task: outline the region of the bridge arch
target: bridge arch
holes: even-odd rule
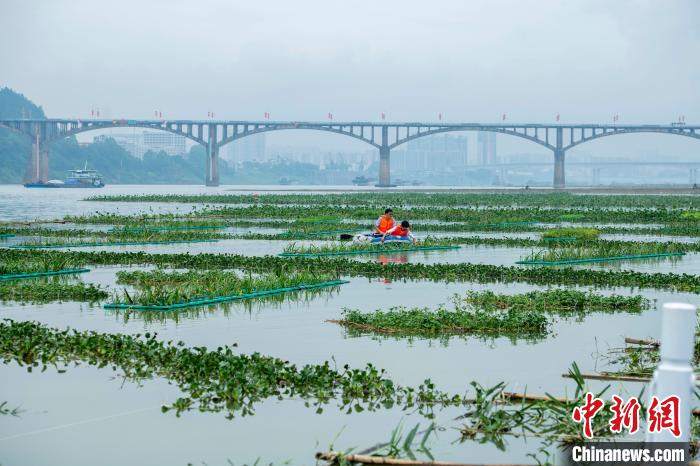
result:
[[[684,136],[700,140],[700,134],[692,130],[685,130],[681,127],[676,131],[666,129],[654,128],[624,128],[607,132],[605,131],[600,133],[582,137],[580,140],[570,142],[570,143],[562,148],[566,151],[579,145],[593,140],[611,136],[625,134],[648,133],[664,134],[672,136],[675,135]]]
[[[525,139],[543,146],[550,150],[555,150],[555,147],[547,142],[529,134],[520,133],[516,131],[502,128],[463,127],[444,127],[413,134],[405,137],[388,146],[392,149],[410,141],[426,136],[443,133],[452,132],[474,131],[485,132],[492,132],[509,135]]]
[[[315,126],[311,127],[303,125],[295,125],[270,126],[266,126],[249,130],[226,137],[217,143],[218,148],[236,141],[244,137],[268,132],[288,130],[305,130],[329,132],[354,138],[366,143],[378,149],[382,148],[380,144],[360,134],[355,133],[351,131],[347,131],[331,126]]]
[[[48,143],[63,139],[83,133],[87,132],[94,131],[118,128],[138,128],[150,130],[167,132],[173,134],[184,137],[194,142],[205,146],[207,145],[207,141],[197,136],[171,128],[160,126],[151,126],[143,124],[134,124],[130,125],[116,124],[109,124],[111,125],[90,126],[77,128],[64,132],[60,132],[54,136],[43,140]]]

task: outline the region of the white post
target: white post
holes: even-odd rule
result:
[[[647,433],[646,442],[688,442],[690,435],[690,420],[695,382],[695,378],[692,363],[694,351],[696,320],[696,306],[684,303],[664,303],[662,313],[662,330],[660,344],[660,362],[654,373],[650,393],[649,404],[653,395],[661,400],[672,395],[677,395],[680,399],[679,415],[681,435],[677,439],[667,428],[657,433]]]

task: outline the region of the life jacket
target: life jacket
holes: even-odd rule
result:
[[[394,232],[391,235],[404,237],[408,236],[409,232],[409,228],[404,227],[402,226],[398,226]]]
[[[380,221],[378,227],[377,226],[378,229],[382,234],[393,228],[395,224],[395,220],[391,217],[386,217],[388,216],[384,215],[380,217]]]

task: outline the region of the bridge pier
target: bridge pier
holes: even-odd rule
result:
[[[565,188],[565,151],[563,147],[563,132],[561,127],[556,130],[556,145],[554,149],[554,162],[553,183],[553,187],[556,189]]]
[[[32,137],[32,151],[29,160],[25,177],[25,181],[29,183],[46,183],[48,180],[48,143],[44,142],[42,136],[42,128],[40,124],[36,124],[36,128]]]
[[[206,146],[206,168],[205,185],[213,187],[219,186],[219,157],[218,159],[219,146],[217,142],[217,124],[209,124],[207,130],[208,138]],[[202,131],[200,127],[200,132]]]
[[[391,184],[390,173],[390,148],[387,146],[382,146],[379,151],[380,156],[379,177],[378,183],[374,186],[379,187],[391,187],[396,186]]]
[[[207,151],[206,166],[206,170],[205,185],[207,186],[214,187],[219,186],[219,159],[218,155],[219,149],[217,145],[209,143],[206,147]]]
[[[562,150],[556,150],[554,153],[554,168],[553,183],[553,187],[558,189],[565,187],[565,152]]]

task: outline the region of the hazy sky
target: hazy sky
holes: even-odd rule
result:
[[[338,1],[190,1],[0,0],[0,84],[16,89],[43,106],[49,116],[86,116],[97,106],[108,117],[151,117],[157,108],[168,118],[203,118],[212,110],[218,119],[261,118],[266,110],[275,119],[324,119],[329,111],[338,119],[378,119],[383,111],[389,120],[436,120],[440,111],[448,121],[498,121],[505,112],[509,121],[550,122],[559,112],[563,122],[607,122],[618,112],[622,122],[669,122],[683,113],[689,123],[700,120],[700,1],[665,0],[567,1],[528,0]]]

